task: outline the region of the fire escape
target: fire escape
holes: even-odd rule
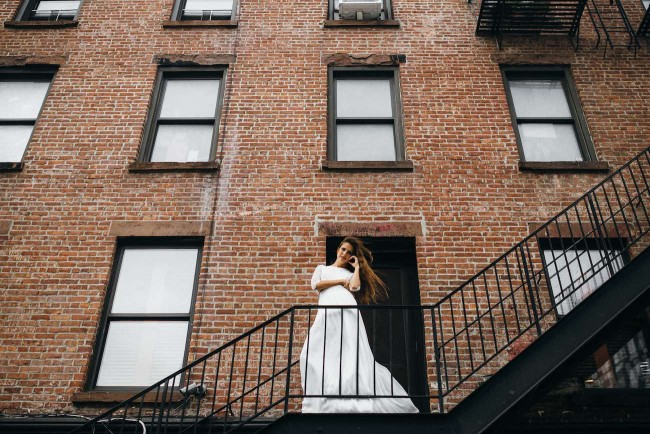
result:
[[[636,32],[621,1],[622,0],[482,0],[480,7],[476,30],[477,36],[495,36],[497,46],[501,49],[504,35],[530,36],[535,35],[565,35],[570,37],[576,50],[579,48],[581,25],[581,21],[585,11],[596,36],[595,49],[603,45],[603,56],[617,48],[622,48],[635,53],[640,46],[639,38],[647,36],[650,19],[647,12]]]
[[[561,380],[563,374],[611,336],[613,327],[636,315],[648,315],[650,307],[650,147],[617,170],[436,304],[425,306],[293,306],[193,362],[72,431],[76,433],[169,433],[254,432],[281,433],[332,432],[448,432],[459,433],[504,432],[499,428],[519,406],[539,399]],[[392,319],[416,316],[422,331],[417,350],[405,355],[420,363],[402,382],[421,414],[370,415],[366,414],[301,414],[301,401],[307,397],[383,399],[392,395],[336,393],[305,396],[301,386],[299,359],[308,330],[319,310],[351,310],[369,325],[380,312]],[[393,371],[400,342],[391,322],[378,339],[389,343],[389,356],[375,354],[375,358]],[[647,353],[633,367],[635,378],[650,379]],[[583,393],[602,379],[593,367],[578,385]],[[625,345],[618,345],[605,358],[612,361]],[[424,387],[413,378],[425,378]]]

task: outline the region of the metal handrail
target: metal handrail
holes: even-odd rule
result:
[[[395,346],[405,342],[403,337],[393,338],[393,330],[400,330],[415,339],[417,369],[402,371],[403,386],[422,411],[447,413],[483,381],[508,363],[508,351],[523,348],[569,314],[576,302],[586,297],[650,243],[647,235],[650,230],[650,148],[647,148],[460,286],[432,305],[404,306],[326,306],[308,305],[291,307],[193,362],[73,431],[78,432],[92,426],[98,433],[103,428],[112,432],[138,432],[134,420],[141,421],[156,432],[189,432],[201,426],[229,432],[262,416],[277,417],[288,412],[299,411],[304,398],[371,399],[395,399],[402,395],[379,395],[356,389],[356,394],[342,389],[307,395],[301,386],[303,380],[298,373],[300,348],[306,345],[309,360],[309,329],[317,315],[343,321],[344,315],[366,316],[367,326],[376,332],[375,319],[388,323],[389,346],[384,364],[397,376],[393,360],[395,352],[415,354]],[[181,387],[193,391],[180,394]],[[379,358],[376,346],[372,352]],[[339,342],[347,339],[342,333]],[[370,342],[377,342],[369,333]]]

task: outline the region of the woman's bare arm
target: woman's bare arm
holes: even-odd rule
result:
[[[315,289],[319,292],[334,286],[341,285],[346,286],[344,285],[348,282],[347,281],[346,279],[342,279],[338,280],[323,280],[317,283],[315,287]]]

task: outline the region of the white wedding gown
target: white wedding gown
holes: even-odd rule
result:
[[[388,369],[375,361],[371,350],[362,318],[357,309],[322,308],[319,309],[300,356],[300,363],[302,386],[305,395],[371,395],[379,398],[303,398],[302,413],[414,413],[418,412],[404,389],[392,376]],[[321,291],[319,298],[319,305],[357,305],[353,295],[340,284]],[[313,290],[319,281],[345,279],[351,277],[352,273],[344,268],[320,265],[315,270],[311,284]],[[406,396],[400,398],[394,396]]]

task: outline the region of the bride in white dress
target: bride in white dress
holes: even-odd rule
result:
[[[304,397],[302,408],[302,413],[414,413],[418,412],[404,389],[392,376],[388,369],[375,361],[359,309],[321,308],[317,314],[301,353],[300,360],[302,387],[305,395],[320,395],[339,396],[343,398],[321,397]],[[386,294],[386,287],[370,267],[372,255],[359,239],[347,236],[339,245],[335,263],[329,266],[318,265],[311,280],[311,287],[319,292],[319,306],[357,306],[354,293],[363,305],[376,300]],[[348,396],[372,396],[372,398],[353,398]]]

